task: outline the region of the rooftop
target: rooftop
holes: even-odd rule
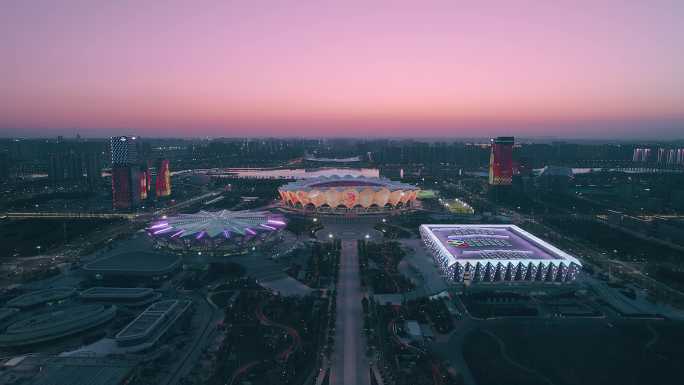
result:
[[[167,235],[173,238],[182,238],[192,236],[199,239],[206,235],[213,238],[220,235],[227,238],[234,234],[242,236],[256,235],[257,231],[274,231],[285,225],[283,216],[266,211],[257,211],[247,210],[237,211],[222,210],[218,211],[202,211],[192,214],[181,214],[158,221],[149,226],[148,231],[153,235]]]
[[[330,176],[323,176],[295,181],[280,187],[279,190],[284,191],[297,191],[301,190],[308,191],[315,189],[322,189],[337,188],[341,190],[348,188],[369,188],[374,190],[387,189],[391,191],[402,190],[419,190],[416,186],[379,177],[372,177],[345,175],[334,175]]]
[[[67,298],[75,293],[75,288],[51,288],[43,290],[33,291],[14,298],[7,302],[5,306],[10,307],[17,307],[21,308],[25,307],[29,307],[48,302]]]
[[[154,291],[152,288],[130,288],[108,287],[92,287],[80,293],[80,297],[88,299],[114,299],[118,298],[133,299],[137,299],[146,297],[152,295]]]
[[[438,225],[421,225],[428,235],[436,240],[449,259],[449,265],[457,262],[474,264],[483,260],[528,261],[555,260],[565,261],[580,264],[577,259],[548,243],[514,225]]]
[[[0,321],[2,321],[9,318],[18,312],[19,312],[19,309],[11,308],[0,308]]]
[[[179,317],[181,316],[190,305],[192,301],[186,300],[167,300],[154,303],[151,305],[115,336],[118,343],[125,343],[131,341],[143,342],[141,340],[152,340],[146,342],[152,342],[161,336],[166,329]]]
[[[123,384],[133,370],[133,365],[129,362],[117,360],[109,358],[104,359],[78,357],[68,358],[51,358],[45,365],[41,365],[44,369],[33,380],[32,385],[53,385],[58,384],[81,385],[116,385]]]
[[[116,310],[115,306],[106,307],[101,305],[81,305],[65,308],[60,308],[47,312],[34,315],[28,318],[24,318],[10,325],[0,337],[0,346],[16,346],[27,345],[46,341],[77,333],[99,325],[110,320],[115,316]]]

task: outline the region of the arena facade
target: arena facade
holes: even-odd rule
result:
[[[226,255],[243,253],[250,249],[258,247],[277,239],[281,229],[286,226],[286,221],[282,215],[266,211],[257,211],[247,210],[237,211],[222,210],[218,211],[202,211],[191,214],[180,214],[176,216],[163,218],[152,223],[147,230],[158,246],[169,250],[207,252]]]
[[[342,176],[335,175],[328,177],[318,177],[289,183],[279,188],[279,193],[284,207],[304,212],[339,214],[352,213],[364,214],[403,210],[414,208],[418,187],[409,184],[393,181],[385,178],[367,177],[360,176],[356,177],[348,175]]]
[[[575,280],[582,266],[578,260],[570,255],[514,225],[456,225],[424,224],[419,227],[422,238],[446,280],[451,283],[466,282],[570,282]]]

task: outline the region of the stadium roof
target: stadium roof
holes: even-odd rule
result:
[[[143,288],[101,287],[92,287],[80,293],[80,297],[88,299],[139,299],[151,296],[155,291],[151,288]]]
[[[280,190],[285,191],[310,191],[316,189],[326,189],[335,188],[342,191],[348,188],[369,188],[376,191],[384,188],[391,191],[398,190],[419,190],[416,186],[409,184],[393,181],[389,179],[372,177],[344,175],[344,176],[337,175],[331,176],[323,176],[301,180],[289,183],[281,187]]]
[[[147,229],[154,235],[167,234],[173,237],[183,237],[194,236],[198,239],[204,236],[215,237],[222,234],[227,238],[233,233],[240,235],[255,235],[258,231],[274,231],[286,224],[282,217],[267,211],[253,211],[249,210],[237,211],[222,210],[213,212],[207,211],[202,211],[192,214],[181,214],[161,220],[152,225]]]
[[[430,224],[421,226],[421,232],[426,236],[430,237],[439,248],[441,255],[447,258],[447,266],[458,262],[462,264],[493,263],[512,261],[526,263],[533,263],[543,261],[557,261],[582,265],[576,258],[514,225],[453,225]]]

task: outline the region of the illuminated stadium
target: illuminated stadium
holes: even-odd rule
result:
[[[342,214],[351,212],[360,214],[410,209],[415,206],[416,195],[419,189],[412,185],[393,181],[383,178],[340,176],[335,175],[330,177],[320,177],[293,182],[280,187],[279,191],[283,204],[287,208],[309,212],[334,213]]]
[[[421,236],[446,280],[451,283],[467,281],[476,282],[568,282],[574,281],[582,266],[578,260],[570,255],[514,225],[420,225]]]
[[[286,224],[283,216],[266,211],[253,211],[249,210],[237,211],[222,210],[213,212],[207,211],[202,211],[192,214],[180,214],[176,216],[164,218],[151,224],[147,230],[158,246],[173,250],[184,251],[192,250],[200,252],[204,251],[227,255],[244,252],[269,243],[278,239],[278,233]]]

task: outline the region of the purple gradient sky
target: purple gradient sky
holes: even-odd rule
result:
[[[283,0],[215,1],[114,1],[4,0],[0,10],[0,135],[46,136],[69,135],[104,136],[117,133],[136,133],[147,136],[431,136],[452,137],[510,134],[522,136],[669,138],[684,136],[684,1],[424,1],[287,1]]]

